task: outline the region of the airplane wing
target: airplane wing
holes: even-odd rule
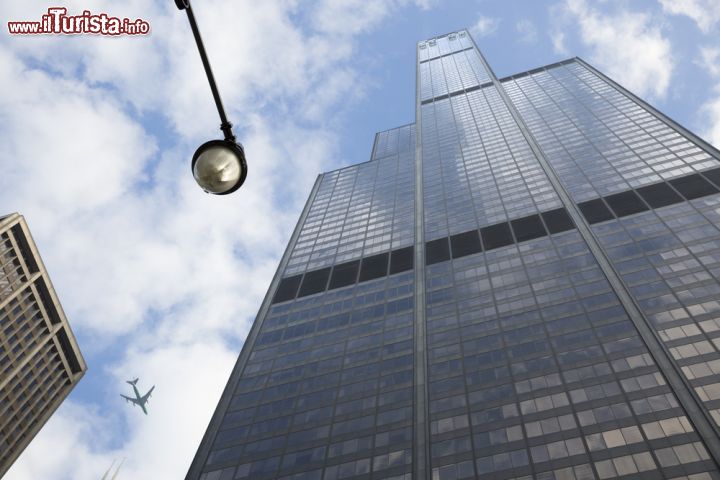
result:
[[[130,402],[136,405],[140,404],[139,403],[137,399],[125,396],[125,395],[120,394],[121,397]]]
[[[147,402],[151,395],[155,387],[154,385],[144,396],[139,399],[139,402],[143,404],[147,403]]]

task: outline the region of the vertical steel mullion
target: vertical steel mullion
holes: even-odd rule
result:
[[[413,480],[426,480],[430,478],[430,459],[428,394],[427,377],[427,355],[425,307],[425,274],[423,181],[422,134],[421,80],[418,48],[416,45],[416,118],[415,129],[416,133],[415,150],[415,177],[414,268],[415,282],[414,305],[414,381],[415,395],[414,418]]]

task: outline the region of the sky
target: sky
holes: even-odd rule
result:
[[[190,160],[197,145],[220,136],[219,121],[186,17],[171,0],[2,0],[0,14],[0,215],[17,211],[25,217],[90,370],[4,477],[9,480],[99,480],[112,463],[125,459],[118,478],[184,478],[317,174],[369,159],[375,132],[414,122],[415,42],[467,27],[499,78],[577,55],[713,144],[720,147],[720,0],[196,0],[192,3],[228,115],[246,151],[249,173],[244,187],[230,196],[204,194],[191,177]],[[152,28],[147,36],[68,35],[10,36],[7,21],[37,20],[54,6],[66,6],[70,14],[91,13],[146,20]],[[146,416],[118,397],[130,390],[124,381],[137,376],[141,392],[156,384]]]

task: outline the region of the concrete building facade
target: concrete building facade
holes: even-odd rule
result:
[[[2,477],[82,377],[87,368],[45,268],[23,217],[15,213],[0,218],[0,477]]]

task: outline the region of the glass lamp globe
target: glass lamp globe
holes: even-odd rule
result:
[[[201,145],[195,153],[193,157],[191,166],[195,180],[202,189],[208,193],[220,195],[228,194],[237,190],[244,183],[247,173],[247,169],[244,152],[242,146],[229,140],[213,140]]]

